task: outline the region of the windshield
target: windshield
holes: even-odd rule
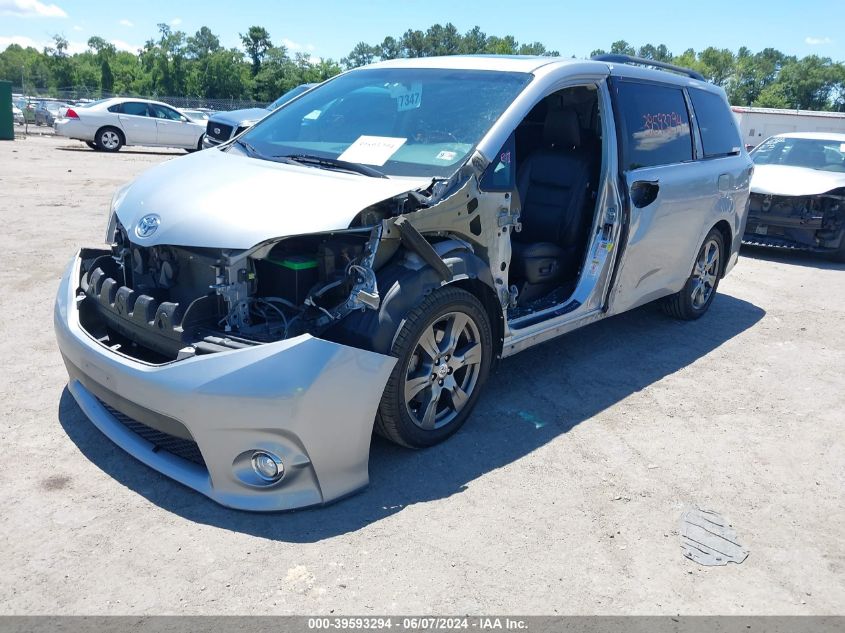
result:
[[[753,161],[759,165],[779,165],[801,167],[833,172],[845,172],[845,144],[840,140],[832,140],[786,137],[771,137],[758,146],[751,154]]]
[[[314,84],[302,84],[292,89],[285,93],[276,100],[266,107],[266,109],[272,111],[280,107],[302,93],[314,86]]]
[[[530,80],[531,74],[471,70],[391,68],[352,71],[313,89],[285,107],[268,116],[241,137],[254,151],[253,156],[269,159],[288,156],[307,155],[372,166],[388,175],[446,178],[451,175]]]

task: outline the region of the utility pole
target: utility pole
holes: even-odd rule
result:
[[[26,106],[28,106],[28,99],[26,98],[26,94],[24,80],[25,67],[23,64],[21,67],[21,90],[23,98],[23,102],[24,108],[22,108],[22,111],[24,119],[24,135],[27,136],[28,134],[28,124]]]

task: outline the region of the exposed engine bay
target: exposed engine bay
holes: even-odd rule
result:
[[[800,248],[824,250],[839,248],[845,238],[845,189],[838,189],[818,195],[792,196],[782,196],[751,192],[749,204],[749,215],[743,242],[755,244],[789,246]]]
[[[160,362],[280,340],[306,332],[316,334],[354,309],[378,308],[379,299],[373,265],[379,228],[282,239],[243,252],[170,246],[145,247],[131,242],[122,226],[117,225],[111,251],[83,250],[81,321],[86,330],[114,350],[150,362]]]

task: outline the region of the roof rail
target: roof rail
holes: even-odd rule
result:
[[[591,57],[591,60],[615,63],[626,64],[637,64],[671,71],[683,74],[700,81],[706,81],[705,77],[695,70],[660,61],[647,59],[623,54],[602,54]]]

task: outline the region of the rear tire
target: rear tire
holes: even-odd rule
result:
[[[715,297],[721,275],[723,258],[725,257],[723,237],[720,231],[714,228],[708,233],[699,251],[691,274],[681,291],[667,297],[663,301],[663,309],[668,315],[681,320],[696,320],[706,313]]]
[[[482,304],[474,295],[460,288],[445,287],[433,291],[405,316],[392,345],[391,354],[398,359],[388,381],[378,410],[375,431],[395,443],[412,448],[428,447],[441,442],[453,434],[465,423],[476,403],[490,370],[493,352],[492,331],[489,318]]]
[[[105,127],[97,131],[95,144],[103,151],[110,152],[117,152],[123,146],[124,142],[122,134],[117,128],[111,127]]]

